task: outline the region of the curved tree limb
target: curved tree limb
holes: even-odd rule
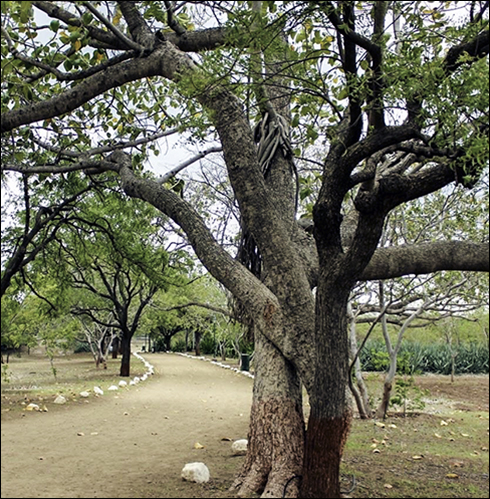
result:
[[[418,275],[431,273],[442,270],[471,271],[489,272],[489,262],[490,255],[488,243],[475,243],[459,241],[445,241],[413,245],[406,245],[388,248],[380,248],[376,250],[368,265],[360,277],[362,281],[368,280],[387,279],[412,274]]]

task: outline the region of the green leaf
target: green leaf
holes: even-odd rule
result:
[[[59,30],[60,26],[60,21],[56,19],[50,22],[50,29],[55,32],[56,32]]]

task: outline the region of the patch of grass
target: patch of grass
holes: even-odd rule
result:
[[[107,359],[107,369],[97,368],[91,354],[83,353],[57,356],[54,360],[56,372],[55,376],[48,357],[40,352],[32,355],[23,354],[20,358],[10,359],[10,363],[6,369],[6,375],[2,377],[1,387],[2,393],[1,403],[2,417],[15,414],[24,410],[27,405],[32,402],[51,410],[57,407],[53,402],[57,395],[63,395],[67,400],[67,405],[74,403],[84,403],[88,400],[80,397],[80,392],[87,391],[93,396],[93,386],[99,386],[105,393],[109,386],[116,384],[122,379],[119,375],[120,359]],[[136,358],[131,357],[131,377],[143,375],[146,370],[144,364]],[[124,380],[129,382],[129,377]]]
[[[450,411],[445,415],[438,416],[425,414],[415,415],[406,418],[392,417],[383,422],[384,428],[369,420],[355,420],[345,449],[342,473],[356,475],[357,487],[350,497],[408,497],[412,498],[433,497],[443,498],[452,497],[488,497],[488,413],[476,412]]]

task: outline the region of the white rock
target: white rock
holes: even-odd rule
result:
[[[108,391],[114,391],[118,390],[118,386],[114,385],[111,385],[108,389]]]
[[[104,393],[102,389],[100,387],[96,386],[95,386],[93,390],[95,394],[99,395],[103,395]]]
[[[209,470],[205,464],[201,462],[196,462],[192,463],[187,463],[184,467],[181,474],[183,480],[199,483],[205,483],[209,481],[210,477]]]
[[[30,411],[40,411],[40,407],[37,404],[31,403],[26,406],[25,410]]]
[[[64,404],[68,401],[67,400],[64,396],[60,395],[58,395],[54,401],[55,404]]]
[[[245,455],[247,451],[248,441],[247,439],[242,439],[235,441],[232,445],[232,449],[233,455]]]
[[[88,391],[81,391],[79,395],[84,398],[88,398],[90,395]]]
[[[131,386],[132,386],[136,385],[135,381],[131,380],[129,384]]]
[[[122,380],[120,380],[118,384],[120,387],[124,387],[127,386],[128,383],[126,381]]]
[[[140,382],[140,378],[138,377],[136,377],[133,379],[134,383],[138,383]]]

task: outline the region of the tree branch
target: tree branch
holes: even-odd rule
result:
[[[125,46],[125,47],[136,51],[141,53],[146,48],[133,40],[129,38],[123,33],[109,20],[93,6],[88,2],[82,1],[84,2],[78,2],[85,7],[107,27]]]
[[[120,50],[126,49],[128,47],[117,37],[111,33],[90,25],[86,25],[77,17],[71,12],[65,10],[59,7],[52,2],[44,1],[33,1],[32,4],[36,7],[44,12],[50,17],[54,19],[59,19],[69,26],[85,27],[92,38],[102,43],[105,48]]]
[[[172,169],[156,180],[158,184],[163,184],[173,177],[178,173],[192,164],[208,155],[209,154],[218,152],[222,152],[222,147],[213,146],[205,150],[200,152]]]
[[[483,272],[489,272],[489,263],[490,255],[488,243],[475,243],[459,241],[448,241],[446,242],[438,242],[416,245],[406,245],[395,247],[377,249],[360,278],[361,281],[393,278],[411,274],[419,275],[431,273],[442,270],[476,271]]]
[[[448,52],[443,65],[446,72],[447,73],[453,72],[464,64],[470,63],[472,61],[463,61],[459,59],[465,54],[477,59],[483,58],[489,54],[489,30],[485,30],[469,42],[452,47]]]
[[[159,310],[166,312],[174,310],[180,310],[184,308],[191,307],[199,307],[214,311],[219,313],[227,317],[234,319],[235,315],[229,311],[220,307],[217,307],[209,304],[197,302],[189,302],[189,303],[178,305],[173,306],[168,308],[163,308]]]

